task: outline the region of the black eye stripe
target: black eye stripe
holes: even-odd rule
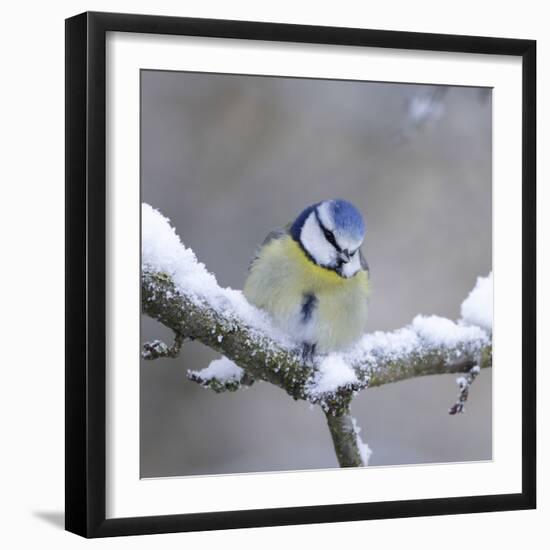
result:
[[[338,248],[338,246],[335,240],[333,233],[327,230],[323,229],[324,230],[324,234],[327,240],[334,246]]]
[[[315,210],[315,216],[320,227],[324,235],[327,240],[338,252],[342,252],[341,248],[336,241],[334,234],[326,228],[321,220],[317,210]],[[349,254],[352,255],[356,252],[355,251]]]

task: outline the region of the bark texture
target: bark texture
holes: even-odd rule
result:
[[[420,376],[449,373],[469,373],[473,367],[487,368],[492,366],[491,344],[481,347],[475,342],[462,342],[453,347],[427,343],[405,355],[366,354],[364,358],[356,354],[349,362],[356,374],[357,381],[332,392],[319,393],[311,391],[319,371],[318,360],[305,361],[300,350],[291,348],[276,341],[256,327],[248,326],[229,312],[221,312],[196,296],[177,288],[167,274],[143,269],[141,285],[143,312],[172,330],[176,336],[172,347],[158,341],[145,344],[143,356],[148,359],[177,356],[185,339],[197,340],[222,354],[242,368],[242,379],[228,381],[202,378],[199,372],[189,373],[189,379],[217,391],[234,391],[257,380],[268,382],[279,387],[296,400],[301,399],[320,405],[325,413],[339,463],[343,467],[363,465],[357,433],[349,412],[352,399],[362,388],[378,386]]]

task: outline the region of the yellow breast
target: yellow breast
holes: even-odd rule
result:
[[[281,327],[304,341],[317,344],[317,348],[321,353],[345,348],[352,344],[365,332],[367,315],[367,300],[369,292],[368,272],[362,270],[349,278],[343,278],[334,271],[319,266],[309,259],[299,245],[289,235],[278,239],[272,240],[261,249],[257,259],[253,263],[244,288],[244,294],[251,303],[269,312],[274,319]],[[304,322],[302,310],[304,299],[308,295],[315,295],[315,309],[311,318]]]

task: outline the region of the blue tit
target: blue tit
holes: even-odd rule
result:
[[[309,358],[314,354],[343,350],[355,343],[366,331],[368,299],[370,285],[368,266],[360,250],[365,234],[365,224],[359,211],[349,202],[339,199],[324,201],[308,207],[290,224],[282,229],[272,231],[263,242],[251,264],[243,292],[250,303],[269,313],[277,326],[303,345],[304,355]]]

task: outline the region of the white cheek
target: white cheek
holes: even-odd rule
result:
[[[357,251],[353,256],[350,262],[342,266],[342,272],[343,276],[349,278],[356,274],[361,268],[360,257]]]
[[[334,265],[336,262],[336,252],[334,248],[328,244],[318,224],[313,212],[308,217],[301,230],[300,239],[303,246],[306,250],[317,263],[324,266]]]

